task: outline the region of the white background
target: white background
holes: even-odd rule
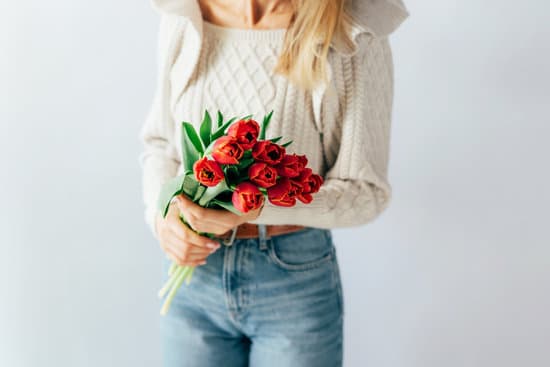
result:
[[[346,320],[345,366],[404,367],[506,367],[550,365],[550,237],[549,230],[550,180],[549,163],[550,7],[546,0],[408,1],[411,16],[392,37],[396,83],[390,173],[394,194],[392,205],[379,219],[361,228],[335,229],[334,233],[344,286]],[[160,358],[157,292],[161,275],[160,264],[163,255],[144,224],[142,212],[138,132],[151,102],[155,79],[157,15],[146,1],[27,0],[2,3],[0,166],[0,366],[159,366]]]

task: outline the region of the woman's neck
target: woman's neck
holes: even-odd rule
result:
[[[282,28],[287,27],[293,12],[291,0],[198,0],[204,19],[212,23],[223,26],[239,28],[254,28],[259,29]]]

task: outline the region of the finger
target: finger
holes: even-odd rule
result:
[[[179,266],[194,266],[203,265],[206,260],[206,256],[193,256],[184,259],[182,255],[180,254],[178,250],[172,247],[165,247],[164,251],[169,258]]]
[[[200,220],[201,214],[201,210],[192,209],[194,204],[183,204],[179,201],[175,201],[176,205],[183,218],[184,224],[193,230],[197,232],[204,232],[205,230],[201,226],[205,222]]]
[[[189,223],[191,225],[188,225],[181,220],[178,213],[174,213],[167,219],[167,227],[169,231],[174,233],[180,240],[192,242],[194,244],[203,247],[205,246],[201,246],[201,242],[208,241],[205,245],[209,248],[217,248],[218,243],[206,237],[198,236],[203,238],[202,240],[197,237],[197,231],[218,234],[226,233],[228,229],[222,228],[218,226],[214,227],[207,226],[206,228],[195,228]],[[212,246],[208,247],[208,243],[212,243]]]
[[[188,243],[193,246],[205,250],[214,250],[220,247],[220,243],[205,236],[200,235],[190,228],[180,220],[171,218],[167,226],[168,230],[166,236],[174,243]],[[174,236],[177,238],[172,238]]]
[[[203,214],[207,216],[201,218],[184,212],[185,221],[187,226],[196,232],[200,232],[209,233],[216,235],[220,235],[226,233],[240,223],[235,219],[226,220],[225,222],[217,221],[211,221],[209,217],[214,210],[212,209],[206,209],[208,210]]]
[[[187,233],[186,233],[189,228],[181,219],[179,216],[179,213],[174,212],[168,219],[167,228],[168,226],[169,231],[173,232],[176,236],[182,240],[186,240]]]
[[[193,244],[188,242],[188,240],[182,240],[177,237],[172,233],[168,233],[165,240],[167,246],[170,247],[185,261],[189,259],[193,259],[199,257],[204,259],[212,253],[217,250],[203,247],[196,246]]]
[[[172,245],[164,244],[163,250],[170,260],[181,266],[192,266],[201,265],[201,263],[205,261],[208,255],[202,255],[184,256],[180,250],[176,247]]]
[[[202,210],[206,209],[198,205],[185,195],[181,194],[175,197],[175,202],[177,206],[181,212],[186,214],[185,217],[186,218],[190,216],[199,217],[202,215]]]
[[[245,221],[245,217],[235,214],[227,210],[223,209],[204,208],[196,204],[184,194],[176,195],[174,202],[180,211],[186,222],[188,227],[192,228],[195,232],[204,232],[219,235],[226,233],[236,226]]]
[[[180,210],[184,213],[186,218],[191,217],[205,223],[210,223],[215,226],[219,226],[227,228],[233,227],[237,218],[239,216],[227,210],[221,209],[203,208],[195,203],[185,195],[181,194],[176,197],[176,202]]]
[[[188,220],[189,227],[196,232],[208,233],[216,235],[220,235],[225,233],[229,231],[232,227],[227,227],[220,223],[215,223],[202,221],[191,216]]]
[[[163,250],[169,259],[179,265],[183,263],[183,259],[178,255],[174,249],[168,247],[164,247]]]
[[[187,227],[184,229],[185,233],[183,241],[188,243],[199,248],[210,250],[212,249],[216,249],[220,247],[220,243],[215,240],[205,236],[200,235],[194,231],[190,228]]]

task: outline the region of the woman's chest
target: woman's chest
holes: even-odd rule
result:
[[[288,151],[308,155],[311,166],[318,171],[322,168],[322,145],[312,106],[312,94],[289,83],[287,78],[278,74],[273,71],[280,49],[283,35],[282,31],[266,32],[246,32],[242,30],[214,27],[207,24],[199,54],[193,70],[184,85],[179,85],[176,78],[172,78],[171,92],[177,96],[173,101],[171,114],[175,123],[176,148],[181,155],[180,139],[182,121],[191,122],[198,130],[206,109],[215,121],[219,110],[226,121],[233,117],[242,117],[250,115],[259,122],[272,110],[273,115],[265,135],[268,139],[283,135],[283,142],[292,140],[292,144],[288,147]]]
[[[274,73],[273,69],[276,63],[280,45],[277,39],[266,39],[264,43],[259,39],[246,39],[247,33],[224,33],[215,33],[221,31],[208,30],[208,26],[197,63],[190,78],[184,87],[174,83],[173,90],[180,96],[173,104],[173,113],[175,121],[186,119],[193,121],[200,121],[205,108],[214,113],[219,110],[225,116],[232,116],[253,114],[258,115],[264,115],[282,103],[288,88],[287,82],[283,76]],[[214,33],[215,37],[208,32]]]

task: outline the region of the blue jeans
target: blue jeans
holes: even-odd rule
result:
[[[260,225],[260,237],[251,239],[237,239],[229,246],[223,246],[207,258],[207,264],[196,267],[190,285],[182,284],[173,301],[168,314],[160,317],[163,363],[164,367],[340,367],[343,363],[343,296],[338,261],[330,230],[310,227],[294,232],[269,237],[265,235],[265,226]],[[166,281],[170,260],[164,259],[162,283]]]

